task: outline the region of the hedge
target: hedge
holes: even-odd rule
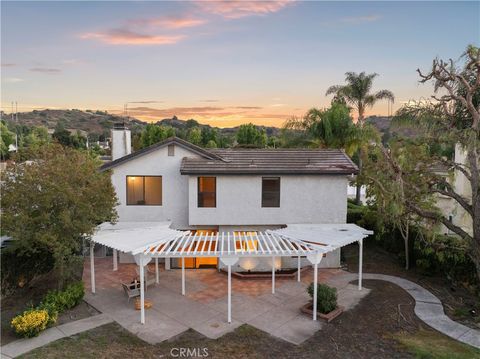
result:
[[[56,323],[59,314],[78,305],[81,301],[84,295],[84,287],[83,282],[79,282],[68,285],[64,291],[49,291],[37,308],[31,308],[18,315],[11,320],[11,325],[17,335],[24,337],[32,337],[36,336],[42,331]]]

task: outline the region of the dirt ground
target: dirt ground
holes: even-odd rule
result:
[[[401,262],[395,256],[372,244],[367,242],[364,246],[363,269],[364,273],[378,273],[397,276],[410,280],[420,285],[431,292],[441,300],[445,309],[446,314],[453,320],[460,322],[465,325],[476,329],[480,328],[480,298],[465,288],[460,286],[456,286],[448,282],[447,278],[436,276],[428,276],[413,268],[406,270]],[[347,269],[352,272],[358,272],[358,244],[352,244],[342,249],[342,258],[344,258]]]
[[[372,289],[371,293],[366,297],[352,310],[346,312],[332,322],[327,324],[311,338],[299,346],[280,340],[252,327],[245,325],[217,340],[208,339],[191,329],[173,340],[154,346],[145,343],[116,324],[111,324],[68,338],[60,340],[49,345],[26,354],[24,358],[89,358],[93,357],[108,358],[151,358],[172,357],[178,354],[177,348],[187,348],[199,350],[207,349],[209,358],[367,358],[414,358],[415,356],[395,340],[396,335],[403,333],[407,335],[413,334],[420,330],[428,333],[430,337],[446,341],[450,346],[459,344],[424,325],[414,314],[413,309],[414,303],[412,298],[404,291],[395,285],[381,281],[365,280],[365,287]]]

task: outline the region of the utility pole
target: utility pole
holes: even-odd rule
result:
[[[16,100],[15,102],[15,123],[16,127],[15,146],[15,152],[18,152],[18,105]]]

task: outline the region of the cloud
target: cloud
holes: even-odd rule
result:
[[[2,62],[1,67],[13,67],[17,65],[13,63],[12,63],[3,63]]]
[[[208,22],[206,19],[202,19],[189,17],[157,17],[159,18],[154,18],[134,19],[129,21],[129,24],[136,26],[154,26],[163,28],[168,29],[178,29],[194,27],[202,25]]]
[[[272,104],[271,107],[283,107],[287,105],[283,103],[274,103],[276,104]]]
[[[198,6],[205,12],[221,16],[228,19],[236,19],[249,16],[259,16],[266,15],[277,12],[294,3],[292,0],[281,0],[277,1],[201,1],[194,3]]]
[[[12,78],[5,78],[2,80],[6,83],[17,83],[25,81],[23,80],[25,79],[10,77]]]
[[[56,74],[61,73],[61,69],[55,68],[54,68],[36,67],[34,68],[30,68],[29,71],[34,72],[44,73],[49,74]]]
[[[110,45],[165,45],[174,44],[186,37],[183,35],[157,35],[143,34],[124,28],[116,28],[118,29],[113,29],[103,32],[91,32],[80,35],[80,38],[97,40]]]
[[[164,101],[149,100],[146,100],[142,101],[129,101],[128,104],[149,104],[160,103],[164,103]]]
[[[254,106],[238,106],[234,108],[238,109],[251,110],[258,109],[262,109],[262,107]]]
[[[206,102],[208,103],[219,102],[219,100],[215,99],[205,99],[207,100],[202,100],[199,102]]]
[[[342,18],[340,21],[344,23],[355,24],[359,24],[373,22],[378,20],[382,18],[382,16],[378,15],[365,15],[367,16],[362,16],[350,17]]]
[[[76,59],[66,59],[62,61],[63,64],[68,65],[77,65],[84,64],[85,62],[84,60]]]

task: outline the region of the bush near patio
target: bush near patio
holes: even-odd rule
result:
[[[322,284],[317,284],[317,311],[321,313],[326,314],[331,312],[337,308],[337,293],[336,288],[329,287],[328,285]],[[314,285],[312,282],[307,289],[307,291],[312,299],[314,294]]]
[[[47,310],[43,309],[29,309],[22,314],[17,316],[13,319],[11,323],[12,327],[18,335],[27,338],[38,336],[40,332],[46,329],[49,322],[49,314]]]
[[[37,308],[31,308],[18,315],[11,320],[11,325],[18,336],[25,337],[32,337],[36,336],[42,331],[56,323],[59,314],[78,305],[84,297],[84,285],[81,281],[70,285],[63,291],[49,291]]]
[[[466,253],[466,249],[463,242],[459,237],[429,233],[423,228],[413,227],[410,232],[410,254],[412,258],[412,264],[425,275],[440,275],[444,276],[454,283],[461,283],[473,290],[478,290],[479,284],[475,274],[475,267],[473,263]],[[377,245],[385,250],[398,256],[399,261],[403,263],[404,259],[404,242],[402,237],[398,230],[382,222],[377,214],[377,208],[373,205],[356,205],[350,199],[348,203],[347,220],[348,223],[354,223],[367,229],[374,231],[374,238]]]

